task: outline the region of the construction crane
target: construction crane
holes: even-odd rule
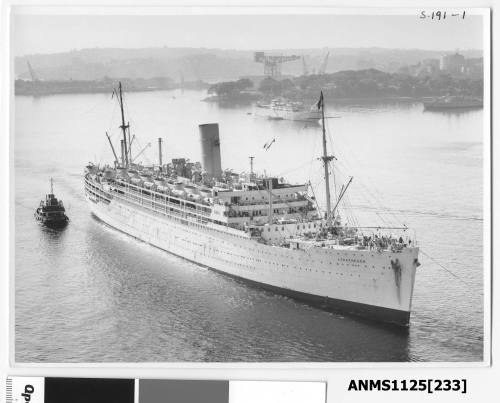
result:
[[[308,66],[306,61],[305,56],[302,56],[303,70],[303,75],[305,76],[309,75],[309,73]]]
[[[318,71],[318,74],[321,75],[325,74],[326,69],[328,61],[329,53],[330,52],[328,52],[325,57]]]
[[[29,70],[31,77],[32,82],[39,81],[39,79],[31,65],[29,61],[27,61],[28,70]]]
[[[300,59],[301,57],[297,55],[290,55],[286,56],[282,55],[269,55],[264,52],[255,52],[254,57],[254,61],[260,63],[264,63],[264,74],[266,78],[280,79],[281,75],[281,65],[286,62],[294,61]]]

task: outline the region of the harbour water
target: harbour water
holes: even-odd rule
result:
[[[373,361],[481,361],[483,357],[483,119],[481,110],[454,114],[424,112],[420,103],[329,105],[328,125],[338,170],[336,177],[338,186],[350,175],[355,176],[348,193],[351,209],[362,225],[377,220],[377,225],[403,224],[415,229],[422,252],[416,279],[410,328],[407,332],[328,312],[253,287],[185,261],[111,229],[90,214],[83,193],[83,168],[88,162],[109,163],[113,158],[105,134],[107,130],[115,141],[119,139],[117,103],[105,94],[78,94],[35,98],[20,96],[15,99],[15,271],[15,359],[20,362],[58,362],[295,361],[348,362]],[[249,156],[254,156],[255,169],[296,182],[311,181],[318,200],[322,200],[320,163],[316,158],[321,152],[320,128],[299,122],[273,121],[255,116],[251,106],[221,107],[214,103],[199,102],[205,95],[198,91],[163,91],[126,94],[126,105],[137,152],[149,142],[153,145],[137,159],[147,163],[157,162],[156,140],[164,138],[164,160],[179,157],[201,160],[197,124],[219,122],[223,165],[236,171],[249,170]],[[56,195],[63,200],[71,223],[63,231],[42,228],[33,218],[34,209],[49,190],[49,178],[54,177]],[[274,139],[274,144],[266,151],[263,146]]]

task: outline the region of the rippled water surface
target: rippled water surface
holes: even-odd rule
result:
[[[422,251],[416,279],[410,329],[403,332],[357,319],[323,311],[253,287],[172,256],[111,229],[91,215],[83,197],[83,169],[89,161],[104,163],[113,161],[104,131],[118,139],[118,108],[110,96],[96,94],[41,97],[15,97],[15,359],[20,362],[289,361],[481,361],[483,357],[483,170],[482,111],[448,114],[423,112],[421,104],[390,104],[329,105],[329,132],[337,162],[336,179],[339,185],[350,175],[354,176],[348,199],[351,208],[344,217],[362,224],[405,224],[415,229]],[[161,136],[165,141],[165,159],[182,156],[200,160],[197,124],[219,122],[223,166],[239,171],[248,169],[248,156],[255,156],[255,169],[299,182],[311,180],[318,199],[322,200],[321,167],[316,159],[321,149],[319,128],[289,121],[270,121],[254,115],[251,106],[225,108],[199,101],[204,95],[199,91],[134,93],[126,95],[132,133],[138,135],[137,150],[150,142],[154,145],[139,158],[146,162],[156,162],[155,140]],[[54,177],[56,195],[63,199],[72,222],[65,230],[55,231],[39,226],[33,218],[33,211],[49,189],[49,178]],[[275,143],[266,153],[262,145],[275,138]],[[454,272],[455,278],[435,262]]]

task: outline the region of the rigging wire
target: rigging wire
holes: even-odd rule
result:
[[[325,129],[327,136],[328,134],[328,139],[330,143],[330,150],[333,154],[334,146],[333,139],[329,123],[327,119],[325,119]],[[331,169],[333,181],[333,187],[335,199],[339,198],[338,197],[337,188],[337,183],[335,175],[335,169],[334,167],[336,164],[335,165],[332,159],[331,164]],[[323,106],[324,108],[324,104],[323,102]]]
[[[389,222],[385,219],[375,210],[376,217],[377,216],[380,220],[381,224],[384,226],[398,226],[398,224],[394,225],[389,220]],[[342,162],[340,162],[340,163],[336,165],[336,168],[339,173],[343,176],[344,176],[348,177],[344,174],[344,170],[343,166],[346,165]],[[359,196],[369,205],[372,204],[372,200],[371,200],[366,197],[364,192],[360,192]],[[351,210],[354,210],[351,203],[350,198],[349,199],[349,205],[351,206]],[[364,186],[362,182],[360,183],[362,189]],[[369,190],[367,188],[366,193],[369,193]],[[358,180],[355,181],[358,182]],[[363,209],[366,210],[366,208]]]
[[[346,217],[347,217],[353,222],[354,226],[360,226],[358,220],[356,216],[352,211],[353,211],[351,200],[349,195],[346,191],[346,193],[341,201],[342,207],[346,213]]]
[[[349,169],[347,170],[352,170],[351,165],[348,158],[345,158],[344,153],[341,151],[343,146],[349,154],[351,156],[355,158],[355,154],[349,146],[341,141],[341,136],[338,136],[336,143],[342,145],[335,147],[335,152],[339,157],[335,165],[337,166],[342,163]],[[370,194],[373,197],[379,202],[380,206],[384,211],[387,210],[380,201],[379,199],[374,197],[373,192],[370,191],[369,187],[365,185],[359,180],[357,180],[357,183],[363,184],[365,188]],[[331,138],[331,133],[328,129],[328,134],[333,145],[333,141]],[[328,126],[328,122],[327,123]]]
[[[434,258],[428,254],[426,253],[420,248],[420,252],[428,258],[433,262],[444,270],[451,275],[460,281],[464,284],[468,286],[470,286],[471,285],[462,278],[454,273],[450,270],[448,269],[442,264]]]
[[[285,176],[285,175],[296,171],[305,167],[306,166],[311,164],[315,159],[314,157],[313,159],[301,165],[289,170],[280,172],[281,173],[276,174],[277,177]]]
[[[366,185],[363,179],[357,178],[357,183],[364,192],[367,193],[371,200],[365,197],[363,192],[360,193],[364,199],[369,205],[375,202],[380,210],[387,215],[391,215],[394,221],[389,221],[391,225],[398,226],[403,224],[403,220],[399,219],[392,210],[386,207],[380,197],[372,191],[370,187]],[[342,158],[337,165],[341,165],[345,166],[348,170],[352,170],[352,168],[349,168],[350,164],[347,160]],[[377,211],[373,207],[370,209]],[[385,217],[388,219],[391,217]]]

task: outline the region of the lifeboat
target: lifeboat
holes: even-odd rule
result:
[[[154,182],[150,181],[145,181],[143,184],[143,186],[147,189],[152,190],[156,189],[156,184]]]
[[[151,182],[152,180],[152,174],[148,171],[141,171],[139,175],[141,179],[145,182]]]
[[[95,175],[98,171],[98,167],[97,166],[93,164],[90,164],[86,166],[86,169],[88,173],[93,174]]]
[[[132,177],[130,180],[131,183],[139,187],[141,187],[143,184],[143,180],[139,177]]]
[[[116,175],[116,171],[115,170],[110,168],[107,168],[104,170],[103,177],[108,180],[113,179],[115,179]]]
[[[187,197],[189,200],[195,201],[193,202],[198,202],[202,201],[202,197],[198,194],[188,194]]]
[[[170,194],[170,189],[165,183],[161,185],[157,185],[157,189],[155,189],[159,192],[167,194]]]
[[[124,181],[129,181],[130,177],[127,171],[127,169],[120,167],[116,169],[117,173],[117,178]]]
[[[198,188],[194,187],[196,186],[189,185],[185,185],[184,188],[184,189],[188,194],[193,195],[197,195],[199,192]]]
[[[182,189],[173,189],[172,192],[173,195],[177,197],[184,198],[185,198],[186,194],[186,192]]]
[[[155,177],[154,179],[153,177],[153,180],[155,184],[155,185],[159,186],[163,185],[164,181],[164,179],[159,177]]]

